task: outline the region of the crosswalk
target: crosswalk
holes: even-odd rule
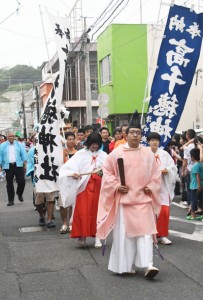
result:
[[[194,224],[195,226],[195,228],[192,234],[190,234],[178,231],[173,230],[169,230],[169,234],[172,236],[174,236],[185,239],[201,242],[203,242],[203,221],[189,221],[184,218],[177,217],[173,216],[170,216],[170,220],[173,221],[184,223]],[[172,204],[180,207],[182,207],[181,205],[177,203],[174,203]]]

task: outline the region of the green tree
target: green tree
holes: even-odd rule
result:
[[[22,83],[32,83],[35,81],[40,81],[41,79],[41,71],[40,69],[36,69],[32,67],[30,67],[26,65],[16,65],[16,66],[8,70],[10,79],[10,84],[18,84],[19,82]]]
[[[19,90],[18,86],[20,82],[22,84],[28,84],[29,87],[33,85],[33,82],[37,81],[41,81],[41,72],[40,68],[35,69],[35,68],[25,65],[16,65],[15,67],[8,69],[0,69],[0,93],[4,93],[8,90]]]

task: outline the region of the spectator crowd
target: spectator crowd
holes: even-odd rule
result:
[[[91,125],[87,125],[83,128],[71,127],[65,132],[65,141],[63,145],[63,165],[59,171],[59,190],[42,193],[36,192],[34,177],[34,154],[36,133],[29,139],[23,139],[15,136],[14,132],[9,132],[7,136],[0,134],[0,178],[5,177],[7,185],[8,206],[13,207],[16,193],[20,202],[24,201],[23,194],[26,182],[25,177],[31,176],[33,187],[32,201],[39,218],[38,226],[56,227],[54,220],[54,210],[60,212],[61,223],[60,234],[70,233],[70,238],[76,239],[78,246],[83,247],[87,244],[87,237],[93,237],[95,248],[105,247],[107,235],[113,230],[113,242],[108,269],[116,273],[135,272],[136,268],[145,268],[145,278],[152,278],[160,271],[153,266],[152,245],[160,243],[166,245],[171,245],[172,241],[168,237],[169,231],[170,206],[173,200],[174,196],[178,196],[180,205],[186,209],[186,221],[203,221],[203,133],[197,135],[194,129],[189,129],[181,134],[175,134],[168,145],[164,150],[160,148],[161,137],[157,132],[151,132],[147,137],[149,148],[141,145],[142,132],[138,117],[134,115],[129,124],[124,124],[111,133],[107,127],[102,127],[99,131]],[[14,191],[14,178],[16,179],[17,187]]]

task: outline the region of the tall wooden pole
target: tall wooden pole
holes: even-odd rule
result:
[[[85,33],[84,40],[85,38],[84,45],[85,63],[85,76],[86,94],[86,123],[90,125],[92,124],[92,111],[91,94],[90,77],[90,73],[89,56],[88,39],[88,35],[86,32],[86,17],[84,17],[84,29]]]

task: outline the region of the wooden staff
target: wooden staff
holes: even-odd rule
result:
[[[78,174],[79,176],[88,175],[95,174],[101,171],[102,169],[103,168],[99,167],[93,170],[94,171],[84,173]],[[73,174],[69,175],[66,176],[68,177],[73,177]]]
[[[120,177],[121,185],[125,186],[125,180],[124,165],[123,158],[118,158],[117,160],[119,172]]]

